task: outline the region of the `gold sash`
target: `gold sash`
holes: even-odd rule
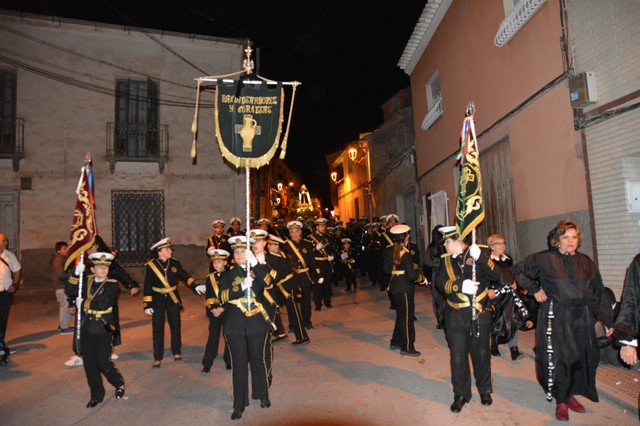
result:
[[[175,304],[181,305],[173,291],[176,290],[176,286],[171,286],[167,281],[164,275],[163,275],[152,260],[148,264],[153,272],[154,272],[163,285],[165,286],[166,290],[172,299]]]

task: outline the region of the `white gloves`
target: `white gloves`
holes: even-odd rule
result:
[[[200,295],[205,294],[206,290],[206,286],[201,284],[201,285],[196,286],[195,289],[196,293]]]
[[[322,243],[317,243],[315,247],[316,250],[319,251],[324,247]]]
[[[252,287],[253,278],[249,277],[245,277],[243,281],[241,287],[243,291],[248,289]],[[255,257],[254,258],[255,260]]]
[[[469,253],[472,258],[477,261],[480,256],[481,252],[481,251],[478,245],[474,244],[472,244],[469,248]]]
[[[85,270],[85,266],[83,262],[80,262],[76,264],[74,272],[75,275],[78,276],[84,272]]]
[[[256,266],[258,262],[258,261],[251,249],[245,249],[244,255],[245,253],[245,258],[248,264],[252,267]]]
[[[475,295],[478,289],[479,283],[479,282],[468,279],[463,280],[462,289],[462,293],[470,295]]]
[[[152,316],[154,312],[153,308],[146,308],[144,311],[145,314],[149,316]]]
[[[83,298],[81,297],[76,297],[75,301],[77,309],[82,309]]]
[[[331,263],[334,259],[334,256],[328,256],[328,259]]]
[[[324,282],[324,278],[322,277],[318,279],[318,283],[321,284]]]

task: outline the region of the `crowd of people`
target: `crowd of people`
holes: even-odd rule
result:
[[[146,264],[142,300],[144,313],[151,317],[152,369],[161,368],[164,356],[165,321],[170,325],[170,349],[175,363],[182,360],[180,281],[198,295],[204,295],[204,305],[209,324],[202,362],[202,374],[209,374],[223,336],[225,368],[232,370],[233,407],[232,420],[241,418],[251,399],[259,400],[261,408],[270,408],[269,390],[272,380],[273,345],[294,335],[293,347],[311,343],[312,312],[332,308],[333,289],[343,280],[347,291],[358,290],[358,277],[367,275],[373,289],[386,291],[396,315],[389,347],[405,356],[420,356],[415,344],[415,285],[431,285],[436,329],[443,329],[449,346],[453,402],[449,409],[457,414],[472,399],[471,358],[475,382],[482,405],[492,405],[491,356],[501,356],[498,346],[506,343],[513,361],[519,360],[518,331],[536,330],[536,374],[548,400],[556,399],[556,419],[568,421],[570,412],[586,412],[576,395],[598,402],[594,379],[599,360],[618,365],[634,365],[639,363],[636,350],[640,315],[640,255],[634,259],[628,270],[622,301],[618,304],[612,291],[604,286],[595,262],[577,250],[582,242],[581,226],[569,220],[562,221],[548,234],[548,250],[532,254],[516,263],[507,252],[505,238],[497,233],[488,237],[486,246],[477,245],[469,236],[461,238],[454,226],[435,226],[422,263],[407,224],[399,224],[399,216],[392,214],[369,221],[364,218],[343,223],[323,219],[272,222],[264,217],[251,224],[248,235],[239,218],[232,218],[228,231],[224,220],[216,219],[206,243],[210,272],[201,284],[173,256],[173,245],[167,237],[150,246],[154,257]],[[74,356],[66,365],[83,365],[90,390],[89,408],[97,406],[105,397],[102,375],[115,389],[115,398],[123,398],[126,383],[113,362],[118,357],[112,349],[121,343],[117,296],[119,282],[135,296],[141,287],[117,261],[117,257],[99,236],[85,259],[64,272],[67,243],[57,242],[51,261],[51,278],[59,305],[58,331],[62,334],[74,333],[73,346]],[[0,233],[0,365],[6,364],[11,353],[4,340],[7,319],[5,313],[20,279],[20,264],[7,249],[7,237]],[[281,308],[287,311],[288,328],[281,319]]]

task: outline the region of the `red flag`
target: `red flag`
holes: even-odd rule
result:
[[[91,163],[89,159],[82,169],[79,183],[76,192],[77,198],[73,221],[71,228],[68,247],[68,257],[65,265],[65,269],[69,267],[75,260],[79,256],[94,244],[97,233],[97,224],[95,219],[94,206],[94,200],[92,188],[92,180]]]

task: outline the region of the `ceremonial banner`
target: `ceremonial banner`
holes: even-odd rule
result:
[[[482,192],[481,176],[479,158],[473,115],[465,117],[461,134],[461,149],[456,159],[460,161],[461,168],[457,195],[456,212],[456,226],[460,239],[464,239],[484,218],[484,210]]]
[[[241,80],[232,85],[218,84],[215,102],[215,124],[217,140],[223,157],[237,167],[244,167],[257,168],[269,163],[278,148],[282,126],[283,113],[284,92],[281,81],[275,85],[260,84],[256,86],[244,85]]]
[[[82,169],[79,183],[76,192],[77,198],[73,221],[71,228],[68,246],[68,256],[65,265],[65,270],[79,256],[94,244],[97,233],[97,225],[95,220],[93,191],[92,184],[93,179],[90,162],[89,160]]]

